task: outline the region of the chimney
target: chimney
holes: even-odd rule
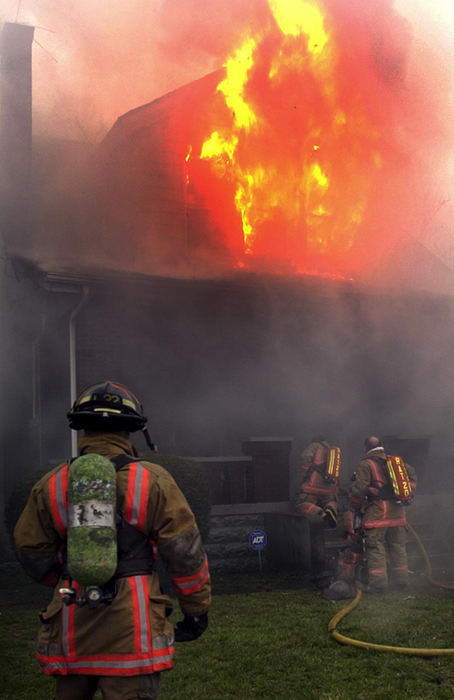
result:
[[[32,145],[32,65],[31,54],[34,31],[34,27],[21,24],[5,22],[0,40],[1,113],[0,130],[0,163],[1,173],[0,184],[2,217],[6,235],[10,234],[15,235],[22,233],[26,225],[25,212],[28,208],[25,200],[30,192],[31,180]]]

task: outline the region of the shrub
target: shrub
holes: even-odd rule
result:
[[[42,476],[53,468],[50,466],[46,466],[32,472],[16,483],[7,502],[5,509],[5,522],[6,528],[11,537],[16,523],[25,506],[33,486]]]
[[[210,505],[210,497],[208,479],[203,468],[196,460],[170,455],[161,455],[153,452],[153,455],[148,455],[144,458],[165,468],[173,477],[186,498],[195,515],[203,540],[206,541],[209,531]],[[32,487],[42,476],[53,468],[53,466],[46,466],[29,474],[24,478],[17,482],[8,501],[5,511],[5,521],[7,530],[12,537],[14,527],[27,502]]]
[[[195,516],[201,535],[203,541],[207,540],[209,532],[210,506],[210,495],[208,479],[207,475],[201,464],[195,460],[171,455],[163,455],[155,453],[146,459],[160,465],[170,473],[185,496]]]

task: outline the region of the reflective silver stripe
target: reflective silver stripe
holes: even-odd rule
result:
[[[198,586],[202,581],[208,577],[208,563],[206,560],[204,565],[197,577],[193,578],[189,581],[185,582],[179,582],[178,579],[173,579],[174,584],[182,591],[186,589],[191,589]]]
[[[141,576],[136,576],[135,578],[137,585],[137,592],[139,612],[140,630],[140,644],[142,653],[146,653],[150,651],[148,633],[149,627],[147,623],[148,621],[148,603],[144,583],[144,578]]]
[[[206,571],[196,579],[192,581],[184,583],[178,583],[176,584],[180,590],[184,591],[184,590],[189,588],[190,589],[195,587],[193,586],[197,586],[207,575]]]
[[[56,486],[57,508],[63,525],[66,529],[68,523],[67,512],[65,506],[63,490],[63,477],[62,475],[65,468],[64,466],[62,470],[61,468],[56,475]]]
[[[62,606],[62,616],[61,620],[62,630],[62,651],[65,656],[70,656],[69,639],[69,606],[64,604]]]
[[[131,519],[130,524],[137,525],[139,517],[139,510],[140,506],[141,494],[143,475],[143,469],[144,469],[140,463],[137,463],[135,483],[134,486],[134,497],[132,506],[131,511]]]
[[[63,668],[74,669],[85,668],[122,669],[141,668],[149,666],[153,666],[159,664],[172,662],[173,656],[172,652],[157,657],[155,656],[145,659],[122,661],[118,660],[108,661],[75,661],[49,662],[43,662],[47,669],[56,669]]]
[[[172,639],[164,635],[163,636],[157,637],[153,637],[152,644],[153,651],[157,651],[163,649],[168,649],[174,641]]]

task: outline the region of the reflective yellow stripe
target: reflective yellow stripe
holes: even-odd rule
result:
[[[327,475],[334,478],[338,478],[340,473],[341,457],[340,447],[332,447],[328,449],[327,470]]]
[[[395,496],[401,499],[404,498],[410,498],[412,491],[409,478],[403,461],[399,456],[392,456],[387,459],[386,463],[393,490]]]

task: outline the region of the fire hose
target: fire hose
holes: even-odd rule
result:
[[[356,647],[372,650],[398,653],[407,655],[422,656],[428,657],[454,655],[454,648],[439,649],[400,647],[367,642],[348,637],[338,632],[337,627],[341,620],[357,607],[362,597],[362,593],[361,589],[357,588],[356,596],[349,604],[333,616],[328,625],[328,630],[339,643]],[[448,590],[454,590],[454,585],[445,584],[435,581],[432,576],[432,567],[429,558],[422,542],[412,526],[407,523],[407,528],[411,533],[419,546],[425,561],[427,569],[428,579],[432,585]]]

